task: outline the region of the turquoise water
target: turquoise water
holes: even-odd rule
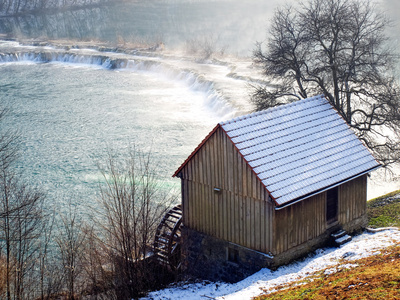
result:
[[[96,164],[105,161],[108,149],[112,149],[113,153],[122,158],[132,145],[145,152],[151,151],[161,176],[172,186],[179,186],[179,180],[170,178],[173,173],[201,140],[221,118],[206,105],[203,93],[193,91],[181,83],[163,78],[154,74],[135,73],[128,71],[114,71],[87,65],[72,65],[56,63],[39,64],[27,63],[16,63],[0,64],[0,103],[10,109],[5,121],[6,127],[18,130],[22,142],[21,157],[18,167],[22,170],[31,184],[40,186],[48,193],[49,205],[62,205],[68,200],[78,203],[94,203],[98,190],[98,186],[102,178]]]
[[[207,90],[194,88],[183,81],[163,75],[164,71],[144,72],[137,70],[109,70],[99,66],[63,63],[34,63],[25,61],[16,63],[0,63],[0,104],[11,109],[4,126],[20,131],[22,152],[19,168],[23,170],[29,182],[42,187],[48,193],[49,205],[63,205],[68,198],[78,203],[94,202],[97,195],[99,182],[102,178],[95,164],[105,159],[108,147],[122,157],[132,143],[144,151],[151,151],[162,174],[170,186],[179,186],[179,181],[170,177],[183,161],[217,123],[227,118],[227,114],[221,112],[209,103]],[[229,54],[250,55],[256,41],[262,41],[266,36],[268,22],[280,1],[196,0],[151,0],[128,2],[107,7],[60,13],[0,19],[0,33],[13,37],[36,38],[57,38],[69,40],[84,40],[89,44],[98,40],[111,42],[122,41],[147,44],[163,41],[167,51],[176,51],[179,65],[179,51],[185,52],[190,43],[203,45],[210,42],[216,51],[223,49]],[[226,73],[236,71],[236,66],[228,70],[222,69],[212,73],[225,90],[221,94],[221,98],[228,96],[232,101],[238,98],[246,102],[245,87],[240,94],[235,90],[240,83],[232,81],[226,82]],[[210,65],[201,65],[197,76],[209,69]],[[385,192],[394,189],[384,182]],[[392,14],[396,14],[398,8],[390,5]],[[385,8],[389,6],[390,0],[383,2]]]

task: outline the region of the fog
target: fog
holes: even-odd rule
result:
[[[199,40],[205,43],[211,43],[219,49],[223,49],[225,53],[236,54],[242,56],[250,56],[256,42],[264,41],[267,37],[268,25],[276,8],[280,5],[298,3],[297,1],[261,0],[244,1],[240,0],[147,0],[145,1],[132,1],[118,2],[98,7],[70,11],[54,12],[39,14],[28,14],[17,16],[0,18],[0,34],[12,38],[16,37],[34,39],[69,39],[103,41],[114,43],[121,42],[131,42],[139,44],[153,44],[162,42],[170,49],[182,49],[195,40]],[[400,26],[397,21],[400,11],[400,2],[393,0],[380,0],[376,6],[386,13],[394,22],[394,26],[388,31],[393,41],[397,42]]]

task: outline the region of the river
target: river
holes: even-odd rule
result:
[[[0,103],[11,110],[5,120],[6,127],[19,130],[22,142],[22,155],[18,166],[32,184],[41,186],[47,192],[49,205],[58,211],[68,201],[84,206],[95,203],[101,178],[96,163],[104,161],[108,148],[122,157],[132,144],[144,151],[151,151],[167,186],[179,187],[179,180],[170,177],[184,160],[217,123],[252,110],[248,97],[249,84],[260,79],[259,70],[253,66],[250,57],[255,42],[265,39],[268,21],[279,1],[197,0],[168,0],[164,1],[135,1],[76,11],[0,19],[0,33],[4,39],[0,44],[0,91]],[[398,182],[388,177],[382,180],[382,172],[373,174],[368,193],[369,198],[400,188]],[[143,50],[122,54],[119,49],[138,44]],[[210,51],[215,59],[206,58],[206,50]],[[162,45],[163,49],[149,49]]]

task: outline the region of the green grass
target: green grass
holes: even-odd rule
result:
[[[385,199],[389,197],[392,197],[400,193],[400,190],[396,190],[394,191],[389,193],[372,199],[368,200],[368,203],[378,203]]]
[[[368,201],[367,204],[368,226],[373,228],[386,227],[400,227],[400,198],[396,199],[394,196],[400,193],[400,190],[398,190],[393,192],[374,199]]]

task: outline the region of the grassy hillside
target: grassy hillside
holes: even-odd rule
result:
[[[400,299],[400,246],[386,248],[380,254],[357,260],[352,263],[352,267],[339,269],[336,273],[330,274],[329,269],[321,271],[316,275],[299,282],[280,287],[279,292],[264,295],[254,298],[258,300],[265,299],[278,299],[282,300],[295,299]]]
[[[400,189],[391,193],[371,200],[367,202],[367,211],[369,223],[368,226],[375,228],[382,227],[390,227],[392,226],[400,228]]]
[[[278,288],[278,292],[262,295],[256,298],[257,300],[266,299],[378,299],[400,299],[400,246],[395,246],[386,249],[379,254],[355,261],[349,269],[344,266],[334,273],[324,270],[315,275],[298,282],[282,286]],[[368,226],[373,228],[386,227],[400,227],[400,190],[388,194],[368,201],[367,206],[367,211],[369,223]]]

